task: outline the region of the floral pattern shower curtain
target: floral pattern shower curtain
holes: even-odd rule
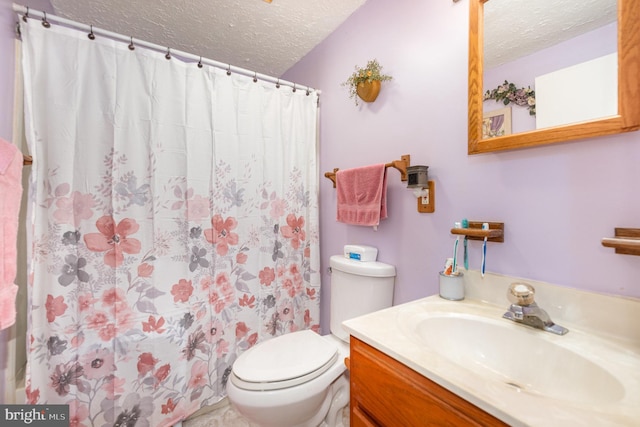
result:
[[[35,18],[22,25],[27,136],[34,159],[31,190],[30,298],[27,390],[29,403],[69,403],[72,425],[106,425],[166,426],[223,397],[230,367],[239,354],[263,339],[301,329],[317,329],[319,312],[319,273],[316,143],[317,96],[236,75],[228,76],[225,71],[190,64],[143,49],[129,50],[125,44],[101,38],[89,40],[83,32],[56,26],[46,29]]]

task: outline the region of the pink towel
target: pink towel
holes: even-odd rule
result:
[[[386,201],[386,168],[384,164],[378,164],[369,166],[344,170],[339,170],[336,174],[337,208],[337,221],[349,224],[368,226],[377,226],[381,219],[387,218]]]
[[[0,139],[0,195],[0,253],[0,330],[12,326],[15,322],[16,311],[15,301],[18,288],[14,282],[16,276],[17,262],[17,237],[18,221],[22,189],[21,183],[23,160],[22,154],[15,145]]]

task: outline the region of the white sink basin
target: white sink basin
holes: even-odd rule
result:
[[[601,366],[574,351],[561,346],[560,341],[566,337],[546,337],[547,332],[532,330],[525,326],[512,324],[507,320],[455,313],[434,313],[407,328],[418,340],[441,356],[468,370],[480,375],[486,376],[487,380],[502,382],[521,392],[532,393],[551,398],[586,403],[602,403],[619,401],[624,395],[624,388],[616,378]]]
[[[587,309],[572,307],[573,313],[588,313],[587,321],[572,323],[553,315],[552,320],[569,329],[569,333],[561,336],[513,322],[502,317],[509,304],[504,292],[500,298],[502,305],[469,299],[455,302],[432,296],[346,321],[342,325],[348,332],[512,426],[637,426],[640,414],[640,327],[629,327],[627,335],[614,335],[626,325],[622,318],[638,323],[640,307],[639,302],[600,300],[598,296]],[[566,303],[577,304],[581,298],[571,296]],[[610,320],[604,329],[593,328]]]

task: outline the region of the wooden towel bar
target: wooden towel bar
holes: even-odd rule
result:
[[[410,155],[403,155],[400,160],[395,160],[391,162],[385,164],[386,168],[392,167],[400,171],[401,175],[401,181],[407,181],[407,169],[410,165]],[[332,172],[327,172],[323,175],[329,179],[333,182],[333,188],[337,187],[336,186],[336,174],[339,168],[334,168]]]

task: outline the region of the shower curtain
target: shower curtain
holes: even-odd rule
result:
[[[320,276],[319,268],[316,143],[317,95],[282,87],[205,66],[201,68],[165,55],[103,38],[89,39],[84,32],[55,25],[45,29],[36,18],[21,24],[24,59],[26,135],[34,161],[30,192],[30,286],[27,391],[29,403],[69,404],[72,425],[167,426],[222,398],[231,365],[240,353],[263,339],[301,329],[318,329]]]

